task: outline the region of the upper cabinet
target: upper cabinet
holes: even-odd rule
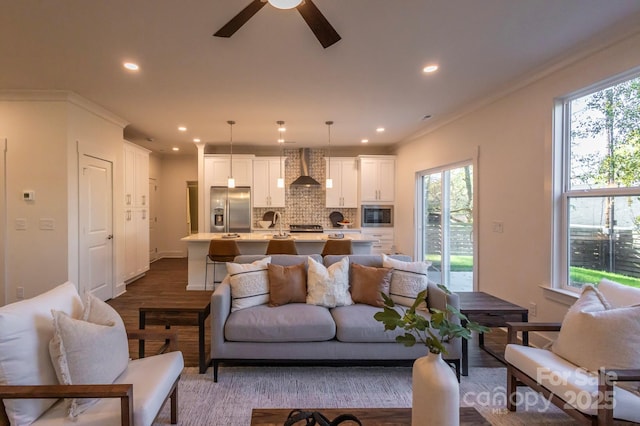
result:
[[[227,182],[230,175],[230,155],[206,155],[204,158],[204,179],[205,189],[214,186],[227,186]],[[233,155],[233,176],[236,186],[252,186],[252,162],[253,156],[239,155]]]
[[[358,182],[358,167],[356,158],[349,158],[333,157],[325,159],[327,177],[330,175],[333,181],[333,188],[326,188],[326,208],[340,207],[347,208],[358,208],[357,192]]]
[[[285,188],[277,188],[277,180],[280,176],[281,170],[284,178],[284,158],[281,163],[280,157],[256,157],[253,161],[253,207],[285,207]]]
[[[360,201],[363,203],[393,203],[395,196],[395,156],[359,156],[360,166]]]
[[[149,167],[149,151],[145,149],[129,143],[124,143],[124,150],[125,188],[125,207],[129,208],[138,207],[147,207],[149,202],[148,198]]]

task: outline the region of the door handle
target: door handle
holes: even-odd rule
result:
[[[109,240],[113,239],[113,235],[111,234],[107,236],[107,240]]]

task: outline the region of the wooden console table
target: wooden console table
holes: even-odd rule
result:
[[[488,327],[502,327],[506,326],[506,322],[513,321],[524,322],[528,322],[528,311],[527,309],[491,295],[483,292],[458,292],[460,303],[460,312],[466,316],[470,320]],[[468,376],[468,343],[467,339],[462,339],[462,352],[461,375]],[[504,363],[504,359],[503,355],[497,353],[484,346],[484,334],[478,334],[479,347],[497,359]],[[523,344],[528,345],[528,333],[523,331]]]
[[[210,358],[206,358],[205,347],[205,320],[210,314],[211,291],[190,291],[180,296],[180,300],[164,300],[144,302],[139,309],[139,328],[144,330],[147,325],[164,325],[167,330],[172,326],[198,326],[199,338],[199,371],[201,374],[205,373],[210,363]],[[140,340],[139,347],[139,356],[144,358],[145,344],[144,340]]]
[[[304,408],[303,411],[319,411],[331,420],[341,414],[349,413],[355,416],[366,426],[406,426],[411,425],[411,408],[353,408],[337,409],[333,408],[329,409],[308,409]],[[251,426],[282,426],[287,418],[292,409],[278,409],[258,408],[252,410]],[[481,425],[490,425],[474,407],[460,407],[460,426]],[[350,425],[355,425],[355,422],[344,422],[345,426]]]

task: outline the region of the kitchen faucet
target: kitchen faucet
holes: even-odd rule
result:
[[[281,236],[283,236],[282,227],[282,220],[281,213],[279,212],[275,212],[274,214],[273,221],[277,223],[278,223],[278,227],[279,231],[278,235]]]

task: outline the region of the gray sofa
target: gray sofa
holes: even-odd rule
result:
[[[330,363],[360,364],[371,363],[392,363],[411,361],[428,353],[424,344],[407,347],[395,342],[395,337],[402,333],[398,330],[392,332],[384,330],[384,325],[373,318],[374,314],[383,309],[363,304],[329,308],[301,303],[292,303],[272,308],[266,304],[231,312],[231,291],[229,283],[223,282],[212,295],[211,310],[211,353],[214,381],[217,381],[219,363],[258,362],[315,364]],[[446,303],[459,309],[459,300],[456,294],[447,295],[433,283],[429,283],[427,302],[428,308],[446,309]],[[462,350],[460,338],[446,344],[448,353],[443,357],[446,361],[455,366],[458,377]],[[382,255],[349,255],[350,263],[357,263],[367,266],[382,267]],[[272,263],[287,266],[307,262],[307,255],[272,255]],[[342,259],[344,255],[328,255],[324,259],[318,255],[311,255],[315,260],[329,266]],[[233,261],[237,263],[249,263],[264,257],[260,255],[240,255]],[[391,256],[399,260],[410,261],[408,256]]]

